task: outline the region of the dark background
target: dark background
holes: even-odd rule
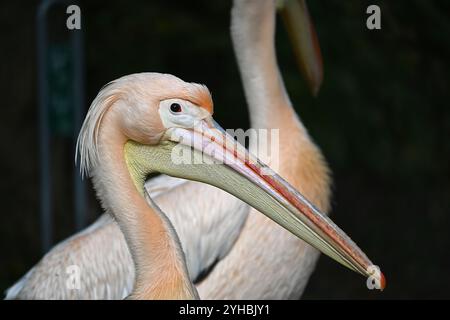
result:
[[[388,287],[383,293],[367,291],[362,278],[322,256],[303,298],[367,298],[372,299],[449,298],[450,282],[450,235],[450,165],[450,110],[449,105],[450,1],[398,1],[316,0],[308,3],[316,27],[323,52],[325,74],[323,86],[317,98],[311,97],[299,72],[282,22],[278,22],[277,45],[280,67],[292,100],[300,116],[328,160],[334,175],[334,195],[332,217],[382,268],[388,280]],[[205,83],[212,90],[215,102],[215,118],[226,128],[248,128],[248,120],[245,101],[229,35],[229,13],[231,1],[190,0],[169,2],[165,1],[82,1],[81,8],[85,38],[86,78],[86,107],[103,85],[114,78],[135,72],[154,71],[172,73],[185,80]],[[1,66],[0,80],[1,96],[0,119],[0,199],[2,206],[0,217],[0,291],[4,290],[27,271],[41,256],[39,225],[39,198],[36,39],[35,21],[37,1],[4,1],[0,4]],[[54,169],[57,200],[55,204],[55,241],[60,241],[74,232],[74,217],[70,200],[73,163],[71,140],[63,135],[53,139],[55,164]],[[368,4],[379,4],[382,14],[382,30],[370,31],[365,27]],[[92,194],[90,198],[89,222],[93,221],[100,211]]]

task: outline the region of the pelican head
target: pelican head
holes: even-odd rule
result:
[[[92,104],[80,133],[78,141],[82,171],[95,176],[101,174],[102,163],[115,154],[121,154],[130,175],[138,191],[145,197],[144,181],[151,172],[158,172],[173,176],[207,183],[227,191],[256,209],[295,235],[350,269],[367,276],[374,276],[373,264],[351,239],[327,217],[283,179],[252,155],[221,128],[212,118],[213,104],[210,93],[205,86],[193,83],[187,83],[172,75],[153,73],[142,73],[123,77],[110,83],[102,89]],[[102,157],[101,150],[115,147],[115,152]],[[378,279],[384,288],[384,278],[380,272]],[[195,161],[183,161],[183,159],[198,159]]]

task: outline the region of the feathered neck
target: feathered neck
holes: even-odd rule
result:
[[[120,128],[120,110],[111,106],[101,117],[101,122],[98,126],[98,134],[96,144],[96,165],[90,163],[90,173],[98,196],[105,210],[111,214],[117,221],[125,237],[135,264],[136,274],[134,289],[129,298],[144,299],[190,299],[198,297],[188,275],[183,252],[179,240],[168,219],[151,200],[147,202],[144,197],[143,188],[143,182],[150,171],[148,166],[140,166],[140,159],[137,154],[140,148],[133,148],[134,152],[127,152],[128,139]],[[79,148],[84,149],[83,140]],[[144,161],[153,161],[148,158]]]

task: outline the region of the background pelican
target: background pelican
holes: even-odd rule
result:
[[[280,150],[279,155],[279,173],[304,194],[323,212],[329,212],[331,194],[329,169],[320,151],[311,139],[294,110],[288,95],[277,63],[274,38],[276,9],[275,2],[270,0],[259,1],[235,0],[231,15],[231,34],[248,105],[251,122],[254,128],[279,129]],[[318,256],[318,251],[294,237],[260,215],[252,209],[242,230],[230,253],[220,260],[204,282],[199,284],[199,292],[201,296],[220,299],[224,298],[235,299],[255,298],[260,299],[296,299],[300,297],[315,266]],[[322,79],[322,63],[315,33],[304,0],[300,5],[295,1],[287,1],[287,7],[283,9],[288,25],[293,28],[295,22],[299,28],[291,29],[291,34],[296,36],[293,42],[305,75],[313,90],[316,94]],[[252,243],[263,241],[268,251],[254,250]],[[239,288],[223,285],[231,281],[242,284]],[[252,261],[258,261],[260,268],[256,269]]]
[[[269,221],[252,213],[246,223],[247,206],[218,190],[199,184],[182,182],[168,178],[162,177],[147,185],[156,201],[170,217],[180,238],[187,255],[190,275],[193,280],[219,260],[216,267],[199,285],[201,297],[228,298],[251,297],[258,298],[281,298],[298,297],[302,292],[318,254],[312,249]],[[236,1],[233,11],[233,38],[251,114],[252,125],[257,128],[280,128],[281,148],[281,174],[285,173],[291,183],[301,188],[322,210],[328,210],[329,200],[329,182],[326,166],[319,151],[310,140],[305,130],[297,120],[286,94],[276,63],[273,41],[275,7],[273,1],[266,1],[263,6],[251,1]],[[68,297],[63,285],[49,285],[59,282],[53,278],[57,270],[65,266],[60,263],[62,257],[67,257],[76,264],[81,264],[90,276],[79,294],[86,298],[118,298],[130,292],[134,278],[131,259],[118,228],[105,217],[92,227],[57,247],[33,270],[9,292],[9,297]],[[216,209],[209,211],[208,204],[199,202],[194,204],[184,201],[181,208],[174,208],[168,191],[175,192],[181,201],[184,193],[188,199],[195,194],[202,194],[202,188],[210,195],[211,205]],[[177,220],[187,216],[181,211],[191,212],[193,221],[209,232],[193,234],[191,225]],[[265,238],[271,250],[254,250],[253,241],[258,238]],[[105,258],[98,254],[99,247],[113,246]],[[278,281],[274,281],[266,276],[281,268]],[[199,221],[198,211],[210,216],[210,220]],[[252,256],[262,263],[262,268],[256,271]],[[222,287],[221,282],[231,283],[242,284]],[[118,258],[122,258],[123,263],[110,263]],[[232,219],[224,219],[230,212],[234,215]],[[288,258],[287,264],[277,257]],[[219,229],[218,222],[226,222]],[[310,29],[302,31],[309,36]],[[307,19],[307,13],[303,12],[302,17]],[[163,208],[166,200],[167,209]]]

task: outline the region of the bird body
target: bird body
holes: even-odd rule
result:
[[[58,244],[48,253],[20,280],[8,290],[7,298],[36,299],[122,299],[129,295],[132,289],[135,277],[132,258],[124,237],[116,221],[106,212],[91,226]],[[146,181],[145,186],[148,194],[167,216],[176,230],[185,251],[189,273],[192,279],[197,279],[201,273],[226,255],[233,245],[248,214],[249,206],[235,197],[215,187],[203,183],[176,178],[165,175],[161,175]],[[65,286],[69,275],[66,271],[70,265],[80,266],[81,273],[79,290],[71,290]],[[189,201],[200,194],[207,194],[210,201]],[[210,212],[202,216],[200,212]],[[175,193],[177,201],[173,201]]]

